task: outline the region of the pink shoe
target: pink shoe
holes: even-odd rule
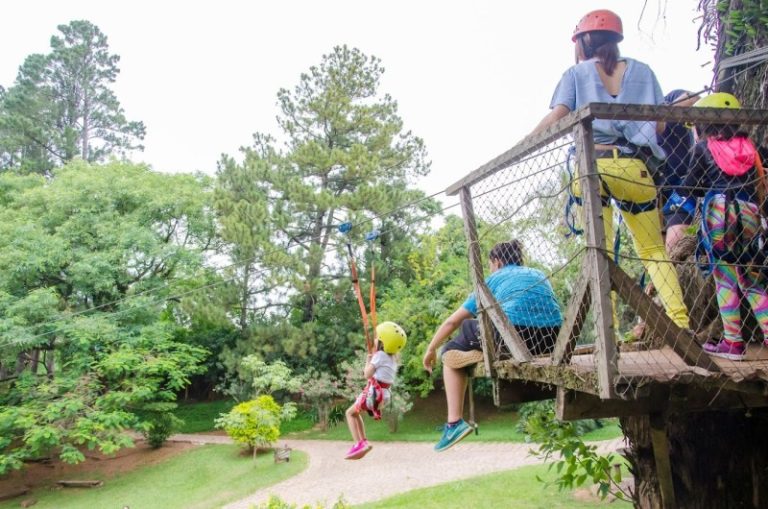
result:
[[[745,345],[743,341],[739,342],[732,342],[722,338],[717,344],[711,343],[705,343],[702,348],[707,353],[713,356],[738,361],[743,360],[745,355]]]
[[[363,458],[372,448],[368,441],[364,439],[359,442],[350,449],[344,459],[351,460],[355,460]]]

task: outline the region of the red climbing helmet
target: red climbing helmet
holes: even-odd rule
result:
[[[572,41],[576,41],[578,35],[592,31],[607,31],[616,33],[618,37],[617,43],[623,40],[623,30],[621,18],[610,10],[602,9],[592,11],[583,16],[574,30]]]

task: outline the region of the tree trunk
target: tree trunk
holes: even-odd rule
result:
[[[710,412],[668,415],[663,419],[668,442],[676,507],[681,509],[738,508],[768,508],[768,442],[765,438],[768,430],[768,409],[751,410],[746,409],[732,412]],[[622,429],[629,445],[626,452],[635,480],[634,507],[646,509],[664,508],[651,439],[650,421],[648,416],[620,418]],[[704,279],[692,263],[678,266],[678,273],[686,302],[691,312],[691,324],[700,340],[721,337],[722,325],[714,296],[714,285],[710,278]],[[687,236],[669,253],[672,260],[693,262],[696,238]],[[758,333],[751,317],[745,321],[745,339]]]
[[[669,416],[665,419],[676,505],[679,509],[742,508],[768,508],[768,441],[765,436],[768,425],[768,410],[734,412],[710,412]],[[663,508],[650,437],[650,420],[646,417],[622,417],[621,425],[630,446],[627,456],[636,480],[634,507],[646,509]]]

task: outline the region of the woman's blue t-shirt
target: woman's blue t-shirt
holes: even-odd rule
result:
[[[485,280],[491,292],[499,303],[513,325],[536,327],[548,327],[561,325],[562,318],[559,306],[549,282],[541,271],[528,267],[513,265],[507,265],[494,272]],[[473,291],[462,306],[474,316],[477,316],[477,301]]]
[[[564,73],[552,97],[550,109],[560,104],[573,111],[589,103],[596,102],[620,104],[660,105],[664,103],[664,96],[655,75],[647,64],[628,58],[620,58],[628,64],[623,76],[620,93],[614,98],[605,88],[596,67],[596,58],[573,65]],[[604,119],[593,120],[594,142],[604,144],[612,144],[623,138],[636,145],[649,147],[657,158],[664,159],[665,154],[657,141],[656,122]]]

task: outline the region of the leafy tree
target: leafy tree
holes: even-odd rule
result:
[[[301,77],[294,90],[282,89],[277,93],[280,110],[277,121],[285,141],[281,147],[272,136],[257,133],[252,146],[242,149],[243,161],[225,155],[219,164],[216,206],[224,238],[229,242],[238,298],[232,313],[251,349],[300,360],[310,355],[325,355],[320,364],[330,367],[353,354],[349,335],[360,337],[358,319],[351,319],[347,270],[343,257],[344,244],[339,242],[336,226],[344,220],[361,226],[374,217],[387,214],[383,229],[389,234],[380,259],[389,260],[404,241],[426,221],[428,213],[437,210],[434,201],[424,199],[423,193],[410,187],[413,178],[425,174],[429,168],[422,140],[405,130],[394,100],[377,89],[384,70],[379,60],[345,46],[337,47]],[[292,332],[282,335],[279,344],[262,340],[250,326],[273,328],[277,316],[288,316]],[[364,231],[359,226],[349,234],[354,246],[361,244]],[[400,208],[413,200],[421,200],[417,206]]]
[[[228,366],[237,373],[228,377],[230,384],[224,387],[222,391],[237,399],[251,399],[260,395],[276,395],[274,393],[295,394],[300,392],[302,384],[301,379],[295,376],[290,368],[282,361],[267,363],[256,355],[249,355]]]
[[[0,256],[0,469],[18,468],[23,460],[58,451],[63,460],[74,462],[82,460],[81,445],[110,452],[131,442],[123,433],[128,426],[149,431],[151,420],[142,416],[163,414],[200,368],[205,350],[176,340],[186,320],[182,304],[188,289],[183,282],[198,275],[215,230],[208,209],[210,181],[189,175],[161,175],[135,165],[114,163],[95,167],[79,160],[56,172],[54,180],[47,182],[40,176],[0,175],[0,241],[5,246]]]
[[[143,148],[140,143],[145,133],[144,123],[127,120],[118,100],[110,87],[119,73],[119,56],[110,53],[106,35],[96,26],[87,21],[79,20],[58,26],[59,33],[51,38],[51,52],[45,55],[31,54],[20,67],[15,84],[0,95],[0,166],[45,174],[76,157],[91,162],[102,161],[110,155],[120,155],[128,151]]]
[[[280,438],[280,421],[292,419],[295,415],[295,407],[281,406],[269,395],[262,395],[253,400],[237,404],[228,414],[222,414],[215,422],[217,428],[224,429],[234,441],[251,447],[255,459],[258,448],[268,448]]]

